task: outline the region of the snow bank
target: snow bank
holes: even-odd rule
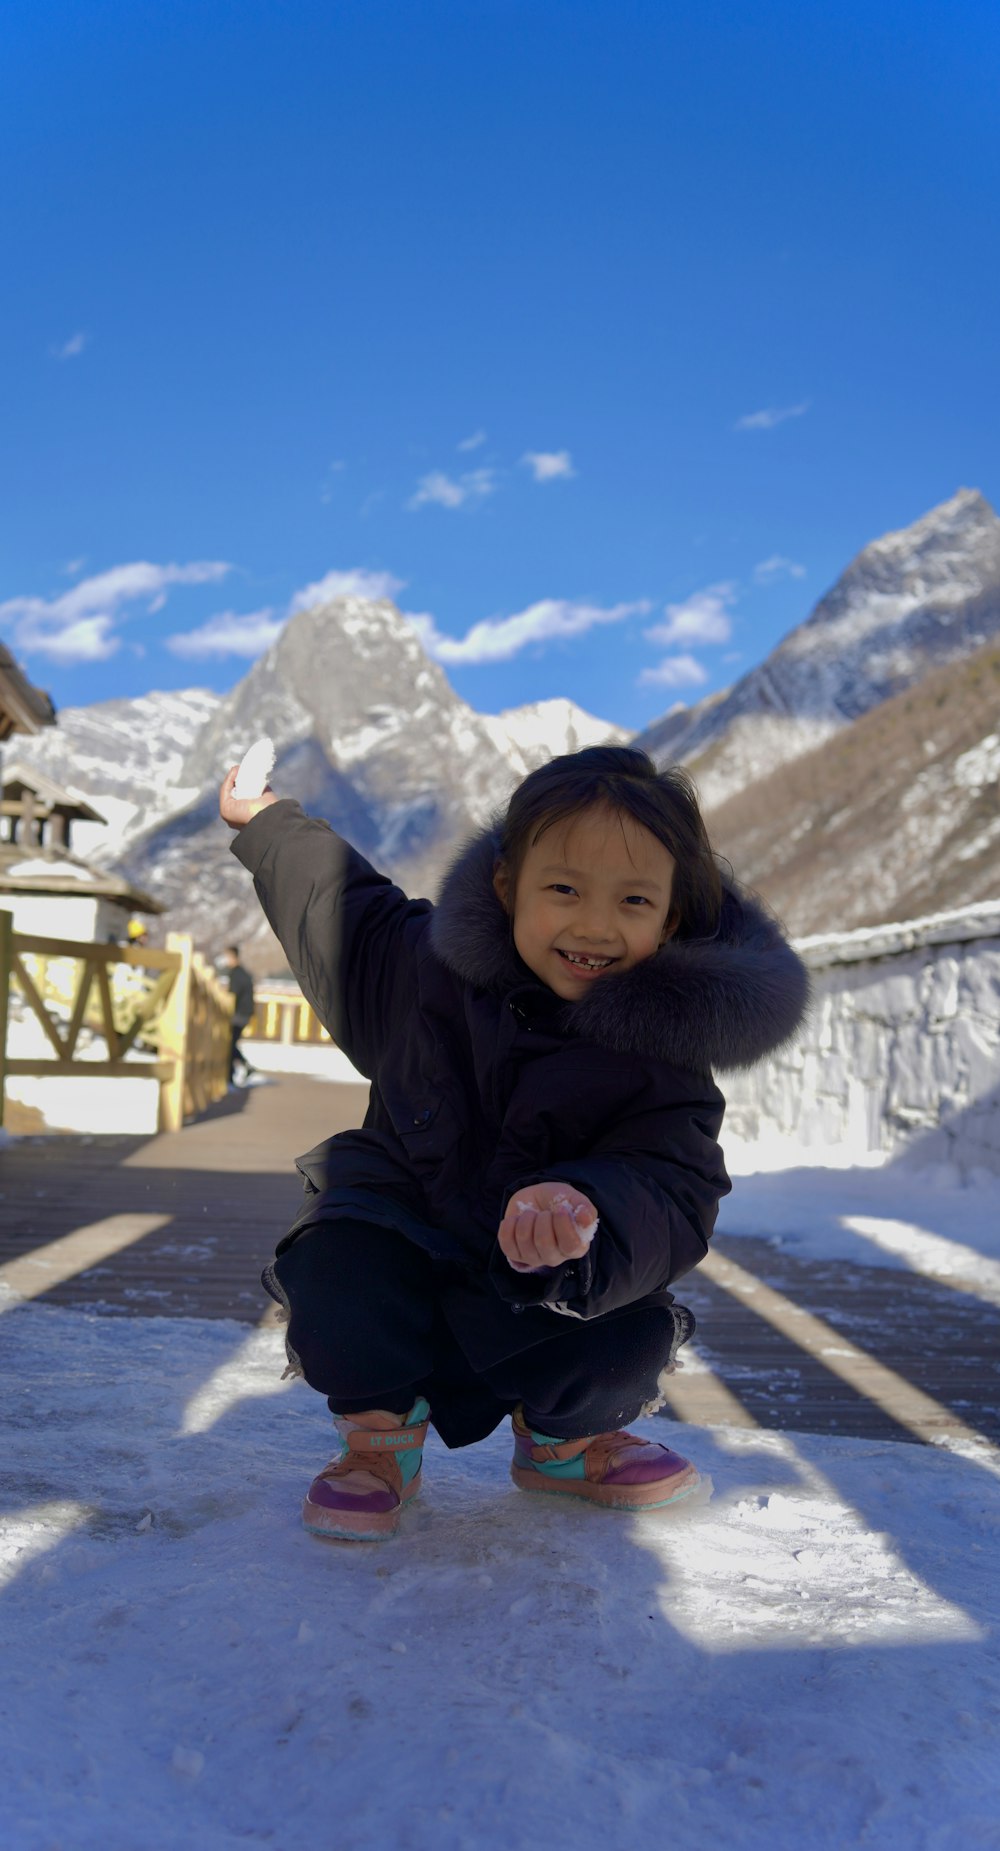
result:
[[[848,1167],[849,1151],[833,1150],[834,1164],[816,1164],[816,1153],[779,1138],[757,1146],[726,1140],[726,1158],[735,1189],[721,1204],[718,1233],[763,1238],[801,1258],[845,1260],[856,1266],[873,1265],[920,1272],[926,1276],[953,1281],[992,1303],[1000,1303],[1000,1215],[997,1211],[997,1178],[990,1171],[977,1171],[965,1179],[955,1167],[942,1164],[919,1170],[889,1163],[877,1153],[867,1166]]]
[[[657,1420],[644,1429],[690,1449],[716,1485],[712,1503],[632,1519],[518,1495],[507,1478],[508,1436],[453,1455],[431,1441],[425,1491],[400,1539],[383,1546],[326,1545],[300,1530],[297,1502],[329,1445],[324,1404],[300,1384],[280,1387],[281,1338],[228,1323],[103,1317],[13,1303],[1,1319],[6,1421],[0,1597],[6,1647],[0,1841],[12,1851],[82,1848],[222,1851],[245,1844],[451,1851],[728,1847],[899,1847],[899,1851],[999,1845],[995,1749],[1000,1690],[993,1563],[1000,1524],[1000,1484],[986,1454],[725,1429],[697,1433]]]
[[[814,1001],[810,1016],[793,1043],[750,1072],[724,1076],[729,1129],[746,1140],[784,1138],[810,1148],[821,1162],[828,1147],[847,1147],[854,1163],[869,1155],[895,1154],[918,1166],[948,1162],[967,1174],[984,1167],[1000,1172],[1000,906],[993,902],[956,913],[799,943],[814,971]]]

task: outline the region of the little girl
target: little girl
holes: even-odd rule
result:
[[[555,759],[523,780],[501,824],[474,839],[448,873],[438,904],[409,899],[327,826],[268,789],[256,800],[234,797],[235,767],[223,783],[219,808],[302,990],[338,1045],[372,1084],[364,1128],[334,1136],[297,1161],[305,1180],[305,1204],[263,1282],[287,1312],[289,1364],[329,1400],[342,1450],[308,1488],[304,1524],[322,1536],[370,1541],[392,1534],[418,1485],[428,1420],[450,1448],[473,1443],[512,1415],[516,1486],[627,1510],[671,1504],[699,1483],[696,1468],[664,1445],[622,1430],[663,1404],[665,1380],[695,1321],[667,1288],[703,1259],[728,1182],[717,1140],[725,1106],[710,1069],[752,1064],[792,1035],[806,1003],[806,972],[763,907],[719,874],[689,778],[628,747],[597,747]]]

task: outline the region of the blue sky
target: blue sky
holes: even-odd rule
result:
[[[562,693],[626,727],[725,685],[768,652],[871,537],[912,520],[965,484],[997,501],[1000,136],[995,105],[1000,15],[992,0],[673,4],[671,0],[344,0],[31,3],[7,12],[1,116],[4,386],[0,634],[59,705],[199,683],[224,690],[238,679],[311,585],[393,591],[466,699],[486,711]]]

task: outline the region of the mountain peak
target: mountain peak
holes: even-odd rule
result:
[[[863,548],[802,624],[790,631],[772,653],[722,696],[710,697],[676,719],[665,715],[638,740],[659,760],[678,756],[692,768],[707,807],[718,804],[756,778],[797,757],[890,696],[915,684],[932,668],[969,654],[1000,631],[1000,519],[978,490],[963,488],[906,528],[884,534]]]
[[[869,543],[847,569],[840,583],[862,564],[874,567],[880,562],[888,562],[894,570],[918,569],[939,560],[946,571],[945,561],[974,560],[984,549],[995,556],[1000,548],[1000,518],[979,490],[960,488],[954,495],[931,509],[906,528],[890,531]]]
[[[310,604],[300,606],[290,619],[285,631],[311,629],[321,627],[332,622],[352,634],[365,627],[375,631],[385,630],[397,634],[403,630],[412,631],[413,627],[391,600],[367,597],[359,593],[345,593]]]

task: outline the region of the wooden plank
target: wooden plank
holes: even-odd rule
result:
[[[0,1282],[23,1298],[32,1298],[51,1292],[52,1287],[88,1270],[170,1220],[166,1215],[126,1214],[107,1217],[79,1228],[58,1240],[47,1243],[0,1266]]]
[[[93,966],[85,962],[81,970],[74,1006],[65,1044],[65,1054],[67,1059],[71,1059],[74,1054],[92,984],[93,974]]]
[[[111,995],[107,963],[100,963],[94,968],[101,1004],[103,1019],[103,1032],[107,1047],[109,1060],[114,1063],[119,1059],[119,1039],[113,1017],[113,1004]]]
[[[15,949],[35,955],[83,960],[94,965],[119,963],[137,967],[163,970],[179,968],[179,960],[176,954],[166,950],[138,949],[128,946],[103,945],[89,942],[57,939],[46,936],[16,932],[14,936]]]
[[[32,1011],[55,1050],[57,1058],[63,1061],[66,1057],[66,1048],[53,1023],[33,979],[23,963],[15,946],[11,959],[11,971]],[[12,1062],[7,1070],[15,1071]]]
[[[11,1058],[6,1061],[7,1074],[37,1077],[57,1075],[83,1077],[102,1075],[106,1076],[155,1079],[159,1081],[170,1080],[174,1070],[173,1060],[159,1060],[127,1062],[123,1060],[97,1060],[81,1057],[68,1059],[61,1053],[60,1058]]]
[[[121,1058],[134,1043],[138,1036],[147,1025],[154,1024],[168,1000],[177,976],[175,969],[162,972],[147,994],[135,999],[135,1011],[132,1021],[118,1036],[118,1054]]]
[[[757,1425],[792,1434],[831,1433],[882,1442],[959,1438],[971,1430],[1000,1440],[1000,1311],[957,1286],[896,1268],[802,1259],[759,1238],[728,1236],[713,1242],[713,1260],[677,1283],[677,1295],[694,1309],[699,1324],[687,1366],[669,1380],[669,1411],[694,1425]],[[368,1089],[286,1077],[227,1097],[179,1133],[153,1138],[22,1138],[7,1146],[0,1161],[0,1260],[18,1260],[103,1222],[147,1216],[159,1222],[110,1253],[93,1253],[87,1263],[39,1293],[36,1301],[135,1316],[235,1318],[251,1327],[269,1314],[258,1276],[299,1206],[301,1185],[293,1166],[293,1154],[362,1121]]]

